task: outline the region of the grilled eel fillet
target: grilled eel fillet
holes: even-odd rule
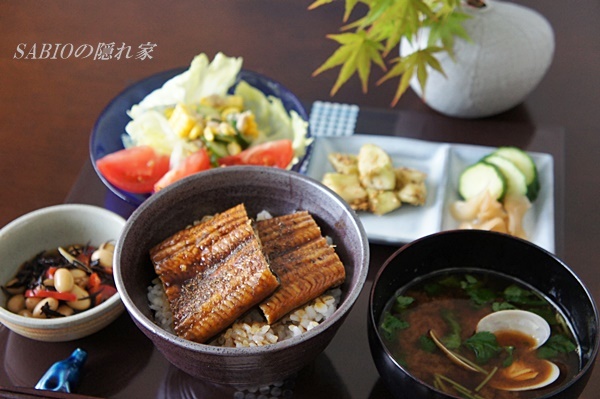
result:
[[[272,273],[262,252],[260,243],[252,227],[243,203],[197,225],[183,230],[168,238],[151,249],[150,253],[155,269],[163,284],[174,318],[174,330],[178,336],[196,342],[203,343],[227,327],[248,310],[260,302],[275,290],[279,284],[277,277]]]
[[[335,251],[321,234],[321,230],[308,212],[303,211],[257,222],[256,227],[263,246],[263,250],[275,274],[279,277],[281,285],[272,295],[259,305],[268,323],[272,324],[289,312],[324,293],[327,289],[341,284],[345,278],[345,270],[343,265]]]

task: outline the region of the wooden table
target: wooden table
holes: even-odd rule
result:
[[[600,62],[600,4],[595,0],[581,0],[576,5],[538,0],[516,1],[544,13],[554,28],[556,40],[555,58],[547,75],[522,105],[495,117],[478,120],[462,120],[441,116],[430,109],[409,91],[394,110],[388,109],[395,90],[393,83],[372,88],[364,95],[355,77],[332,99],[328,94],[336,77],[336,71],[311,78],[311,74],[336,47],[324,35],[336,32],[341,20],[342,4],[335,4],[313,11],[306,11],[309,1],[248,0],[228,1],[122,1],[84,2],[65,0],[11,2],[0,0],[0,140],[0,226],[31,210],[68,201],[102,203],[107,198],[88,161],[88,136],[98,115],[113,97],[135,81],[164,70],[188,65],[194,55],[203,51],[211,56],[219,51],[244,58],[244,66],[282,82],[308,104],[316,100],[358,104],[362,111],[356,131],[489,145],[516,144],[532,150],[547,149],[558,159],[556,175],[560,207],[556,217],[557,253],[577,272],[596,299],[600,300],[600,273],[596,272],[600,218],[596,204],[600,194],[600,177],[597,164],[600,145],[600,79],[597,73]],[[358,315],[345,325],[322,358],[314,363],[313,370],[328,370],[334,361],[333,382],[317,381],[316,386],[336,397],[385,397],[370,357]],[[126,366],[141,373],[122,374],[115,389],[102,391],[99,386],[110,379],[86,382],[84,394],[129,398],[144,387],[158,396],[170,396],[164,389],[158,393],[157,382],[174,381],[192,391],[195,385],[176,373],[148,344],[140,344]],[[149,59],[94,60],[90,58],[15,59],[19,48],[29,49],[36,43],[39,52],[44,43],[79,46],[113,42],[135,48],[144,44],[156,44]],[[90,345],[99,350],[126,334],[143,341],[126,314]],[[20,338],[1,327],[3,357],[16,348],[36,348],[36,344]],[[36,368],[23,375],[0,372],[0,384],[33,385]],[[364,361],[366,372],[362,380],[349,378],[352,366],[343,364],[352,359]],[[372,269],[396,248],[373,244]],[[600,389],[600,371],[596,370],[582,398],[594,399]],[[365,356],[343,358],[348,345],[357,345]],[[111,367],[108,354],[96,363],[97,367]],[[48,350],[68,354],[67,347],[58,345]],[[354,312],[366,309],[363,295]],[[16,365],[9,370],[20,370]]]

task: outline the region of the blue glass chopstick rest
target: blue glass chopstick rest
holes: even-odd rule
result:
[[[41,390],[47,390],[59,392],[66,392],[70,393],[72,388],[77,385],[79,381],[81,370],[87,358],[87,352],[77,347],[68,358],[54,363],[46,372],[36,385],[35,388]]]

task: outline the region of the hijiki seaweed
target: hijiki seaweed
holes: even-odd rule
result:
[[[6,308],[11,311],[26,316],[31,316],[43,318],[63,317],[96,306],[106,300],[116,292],[112,271],[112,255],[114,247],[113,243],[107,242],[97,247],[87,244],[76,244],[63,248],[42,251],[21,265],[13,278],[1,287],[7,297]]]

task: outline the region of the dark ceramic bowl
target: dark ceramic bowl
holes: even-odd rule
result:
[[[378,332],[377,326],[381,318],[384,307],[397,290],[414,280],[440,270],[462,268],[488,269],[518,279],[538,290],[559,307],[570,322],[581,346],[581,370],[571,381],[560,386],[556,391],[546,394],[539,398],[574,399],[578,397],[589,379],[599,347],[598,324],[598,313],[593,298],[578,277],[556,256],[529,242],[499,233],[473,230],[458,230],[434,234],[415,241],[401,248],[387,260],[377,274],[369,296],[368,335],[372,356],[383,381],[389,390],[398,398],[425,399],[447,399],[451,397],[431,387],[413,376],[393,359]]]
[[[89,149],[91,161],[101,181],[117,196],[132,205],[137,206],[147,199],[152,194],[138,194],[119,189],[106,180],[96,167],[96,161],[104,156],[124,148],[121,137],[125,132],[125,127],[131,119],[126,112],[134,105],[138,103],[153,91],[159,88],[168,80],[183,72],[188,68],[178,68],[156,74],[133,84],[117,95],[104,109],[97,120],[92,130],[89,145]],[[308,114],[300,100],[288,89],[277,81],[255,72],[247,70],[241,70],[237,80],[230,90],[232,92],[239,81],[243,80],[266,95],[280,98],[287,112],[295,111],[303,120],[308,121]],[[304,173],[312,146],[308,145],[304,155],[297,163],[293,165],[292,170]]]
[[[115,280],[123,302],[135,323],[173,365],[193,376],[210,382],[239,386],[258,385],[281,381],[299,370],[322,352],[334,336],[355,302],[365,282],[369,263],[369,249],[367,237],[357,216],[342,199],[318,182],[296,172],[267,167],[236,166],[212,170],[186,178],[157,193],[139,207],[128,220],[115,251]],[[244,203],[249,215],[255,215],[264,209],[277,216],[298,210],[306,210],[312,214],[324,234],[332,238],[339,256],[346,268],[346,280],[342,286],[342,296],[336,312],[317,327],[298,336],[267,346],[251,348],[223,348],[191,342],[178,337],[155,324],[147,297],[148,287],[156,276],[149,257],[149,249],[167,237],[205,215],[221,212],[240,203]]]

